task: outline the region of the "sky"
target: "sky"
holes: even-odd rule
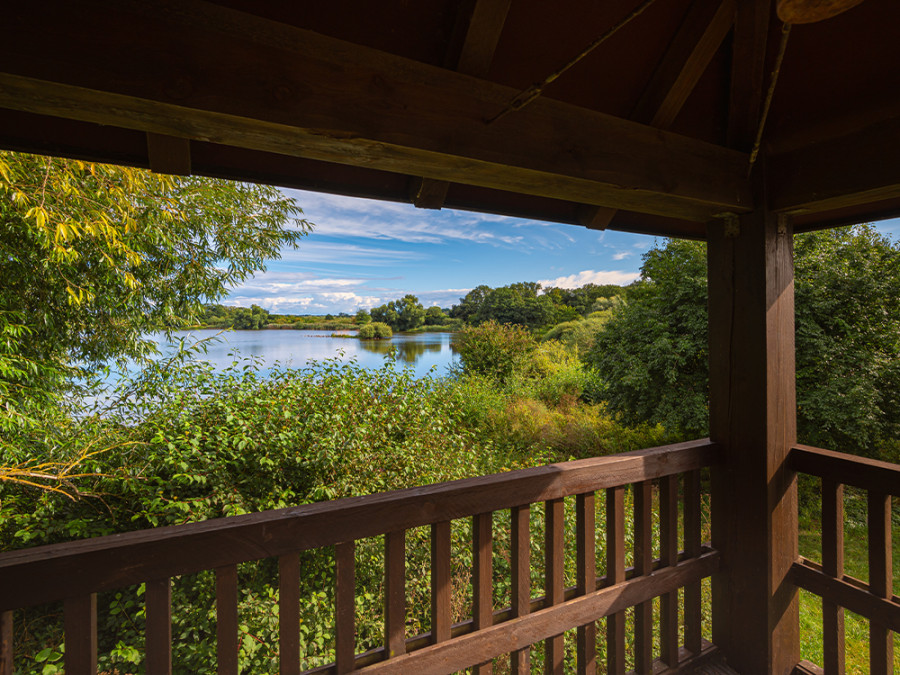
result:
[[[588,283],[625,285],[638,278],[643,253],[663,240],[649,236],[610,231],[595,231],[582,227],[448,209],[438,211],[418,209],[411,205],[285,189],[315,226],[311,234],[302,239],[297,249],[284,249],[280,260],[269,260],[266,270],[233,289],[223,304],[242,306],[258,305],[274,313],[324,315],[368,309],[412,293],[426,306],[451,307],[473,288],[482,284],[498,287],[521,281],[538,281],[544,286],[574,288]],[[900,219],[879,223],[879,230],[896,238],[900,231]]]

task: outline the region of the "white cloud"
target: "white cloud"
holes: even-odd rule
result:
[[[560,277],[550,280],[543,280],[539,281],[542,287],[577,288],[590,283],[601,285],[608,284],[625,285],[639,278],[639,273],[622,271],[618,270],[614,271],[604,271],[584,270],[576,274]]]
[[[622,260],[634,254],[633,252],[625,251],[620,251],[613,254],[612,259],[616,261]]]

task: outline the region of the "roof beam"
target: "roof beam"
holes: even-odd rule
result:
[[[152,172],[186,176],[192,175],[191,164],[190,139],[182,138],[147,132],[147,140],[149,165]]]
[[[53,1],[23,3],[0,24],[0,106],[12,109],[393,172],[701,222],[720,212],[745,212],[752,204],[745,175],[746,154],[544,98],[490,126],[486,122],[518,92],[510,88],[197,0],[155,0],[113,3]],[[34,41],[31,28],[41,25],[42,40]]]
[[[728,146],[748,152],[753,144],[760,118],[764,87],[766,53],[772,1],[768,0],[737,0],[735,22],[728,119]]]
[[[511,0],[476,0],[473,8],[466,7],[465,11],[469,12],[462,49],[454,68],[459,72],[477,77],[485,77],[490,69],[508,12]],[[438,209],[442,208],[450,185],[448,181],[438,181],[427,178],[419,178],[414,180],[412,197],[414,205],[419,208]]]

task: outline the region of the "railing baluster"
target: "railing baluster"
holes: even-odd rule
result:
[[[684,483],[684,517],[685,551],[688,558],[700,557],[702,544],[701,495],[701,473],[699,469],[686,472]],[[684,590],[685,620],[685,647],[696,656],[702,649],[702,586],[700,581],[686,585]]]
[[[76,674],[97,673],[97,626],[96,593],[67,599],[64,604],[65,658],[65,673]]]
[[[279,675],[297,675],[300,671],[300,639],[299,635],[300,623],[300,558],[299,553],[290,553],[279,556]]]
[[[405,587],[405,530],[398,530],[385,534],[385,646],[387,658],[392,658],[405,653],[405,613],[406,608]]]
[[[237,568],[236,564],[216,569],[217,660],[218,664],[217,671],[218,675],[238,675],[238,652],[239,648],[238,633],[238,601]]]
[[[513,618],[527,615],[530,610],[531,588],[530,565],[530,504],[511,508],[511,605]],[[525,675],[530,673],[530,648],[526,648],[510,653],[512,675]]]
[[[555,499],[545,502],[545,592],[548,606],[559,604],[564,600],[564,515],[565,504],[563,499]],[[545,640],[545,674],[562,675],[564,666],[564,636],[560,634]]]
[[[624,486],[606,489],[606,527],[607,585],[614,585],[625,581],[625,545]],[[625,672],[625,611],[610,615],[607,619],[607,672],[611,675],[616,675]]]
[[[660,556],[662,567],[677,565],[678,553],[678,474],[660,478]],[[662,661],[672,668],[677,667],[679,660],[678,590],[660,596],[660,654]]]
[[[636,577],[649,574],[652,570],[652,484],[649,480],[634,484],[634,569]],[[653,604],[651,600],[635,606],[635,675],[649,675],[652,671],[652,632]]]
[[[449,520],[432,524],[431,529],[431,635],[433,644],[450,640],[451,616],[450,600],[451,596],[451,524]]]
[[[473,523],[473,618],[475,631],[493,626],[493,599],[492,576],[493,572],[492,557],[492,513],[485,513],[474,516]],[[493,671],[491,661],[477,666],[473,669],[476,675],[490,675]]]
[[[13,611],[0,612],[0,675],[13,675],[14,661],[13,620]]]
[[[822,555],[823,571],[830,576],[839,579],[844,575],[844,511],[843,506],[844,486],[832,479],[822,478]],[[844,609],[835,602],[822,598],[823,618],[823,664],[825,672],[831,675],[845,675],[845,642]]]
[[[354,669],[355,655],[355,589],[356,585],[355,562],[355,541],[335,544],[336,574],[335,602],[336,606],[336,667],[338,675],[350,672]]]
[[[171,579],[161,579],[147,582],[145,594],[146,612],[146,668],[148,673],[164,675],[171,675],[172,667],[171,594]]]
[[[576,495],[577,564],[577,595],[585,595],[596,590],[595,494],[591,492]],[[594,675],[596,671],[596,622],[577,627],[577,675]]]
[[[891,510],[891,495],[875,490],[868,492],[868,530],[870,593],[883,598],[891,598],[893,593],[892,582]],[[893,660],[893,638],[887,627],[874,621],[870,621],[870,672],[879,675],[892,672]]]

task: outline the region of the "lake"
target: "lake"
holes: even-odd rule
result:
[[[350,332],[318,331],[285,329],[281,330],[231,331],[207,330],[179,331],[174,333],[174,338],[185,338],[188,343],[210,337],[206,354],[200,354],[198,358],[223,369],[233,363],[235,351],[242,356],[260,357],[264,369],[278,364],[298,368],[305,366],[307,362],[335,358],[347,361],[353,359],[364,368],[377,369],[383,365],[387,354],[394,348],[398,368],[411,367],[419,378],[430,373],[437,377],[446,376],[449,366],[459,360],[452,348],[453,333],[432,333],[396,334],[389,340],[359,340],[354,337],[345,338],[331,337],[337,333],[354,335]],[[172,353],[173,347],[163,333],[150,335],[158,343],[163,354]]]

